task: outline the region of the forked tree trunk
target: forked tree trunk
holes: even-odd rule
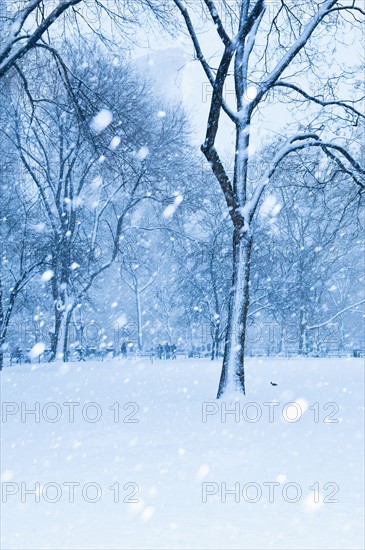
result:
[[[234,227],[233,247],[234,251],[232,287],[229,303],[228,323],[222,372],[218,392],[218,398],[228,389],[236,389],[245,392],[244,361],[246,326],[249,301],[249,278],[252,241],[249,228],[263,192],[279,164],[290,154],[311,147],[320,147],[336,163],[343,166],[338,154],[349,162],[351,169],[344,168],[359,185],[358,175],[364,171],[358,162],[340,145],[322,141],[320,137],[309,128],[305,132],[292,135],[277,150],[256,184],[248,197],[249,150],[251,127],[255,113],[262,102],[266,101],[269,93],[278,85],[285,86],[298,92],[308,101],[318,102],[318,98],[312,97],[298,86],[286,81],[290,74],[290,67],[294,65],[295,59],[305,48],[312,35],[327,16],[337,9],[338,0],[323,0],[307,21],[299,26],[298,34],[286,47],[280,46],[274,67],[270,69],[265,65],[262,77],[258,77],[254,59],[262,55],[262,40],[256,37],[267,37],[264,55],[270,56],[274,51],[269,46],[273,25],[269,26],[270,30],[264,29],[268,21],[265,15],[267,1],[261,0],[254,1],[240,0],[233,11],[239,26],[233,31],[230,17],[227,27],[213,2],[204,1],[209,12],[208,19],[217,32],[222,42],[220,58],[216,70],[211,67],[210,58],[206,57],[201,44],[198,29],[194,22],[192,4],[181,0],[173,0],[180,13],[195,49],[196,55],[212,87],[212,93],[204,143],[201,148],[223,192]],[[226,113],[236,128],[234,171],[232,182],[216,149],[216,140],[222,111]],[[228,76],[232,74],[232,61],[235,82],[236,110],[229,105],[225,97],[225,86]],[[291,29],[297,16],[290,11],[287,28]],[[345,102],[319,102],[323,107],[332,104],[347,108]],[[363,115],[352,106],[347,106],[359,116]],[[279,1],[278,16],[282,7]],[[253,94],[248,93],[253,87]]]
[[[235,228],[233,238],[233,268],[232,285],[229,303],[228,316],[228,325],[225,340],[225,346],[222,370],[218,391],[217,398],[219,398],[227,391],[240,391],[245,393],[245,381],[244,362],[247,318],[249,303],[249,284],[252,241],[252,237],[249,231],[242,232],[241,228]]]

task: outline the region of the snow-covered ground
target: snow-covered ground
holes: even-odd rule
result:
[[[181,360],[171,361],[125,360],[5,368],[2,374],[2,549],[158,549],[167,548],[196,549],[361,549],[364,544],[362,533],[363,509],[363,359],[250,359],[247,364],[247,396],[242,402],[214,401],[221,364],[205,360]],[[25,415],[25,408],[39,408],[40,416]],[[235,408],[240,416],[224,413],[224,408]],[[236,488],[237,494],[223,494],[225,489]],[[37,496],[24,492],[37,486]],[[72,503],[70,482],[76,482]],[[323,502],[324,496],[339,502]],[[296,401],[298,405],[285,407],[287,403]],[[134,498],[140,502],[123,502]]]

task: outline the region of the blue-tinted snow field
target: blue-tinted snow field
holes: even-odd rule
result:
[[[363,359],[250,359],[247,364],[247,395],[242,401],[214,400],[220,373],[220,363],[203,360],[150,361],[134,359],[5,368],[2,374],[2,441],[1,445],[2,501],[2,549],[261,549],[363,549]]]

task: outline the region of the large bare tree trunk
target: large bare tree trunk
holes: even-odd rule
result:
[[[233,268],[232,285],[229,304],[228,317],[228,325],[225,340],[225,346],[222,370],[218,391],[217,398],[220,398],[225,391],[233,391],[238,390],[245,393],[245,386],[244,363],[247,318],[249,303],[249,285],[252,238],[249,232],[244,232],[239,228],[235,228],[233,238]]]

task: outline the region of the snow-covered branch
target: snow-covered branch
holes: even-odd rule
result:
[[[216,7],[213,1],[211,0],[204,0],[205,3],[208,8],[209,11],[213,21],[217,29],[217,31],[225,46],[229,45],[231,42],[231,40],[224,27],[220,18]]]
[[[307,330],[312,330],[320,328],[325,326],[329,324],[335,320],[337,318],[343,314],[348,311],[353,310],[364,303],[365,303],[365,299],[364,299],[360,301],[344,308],[340,311],[324,322],[309,326],[307,324],[306,329]]]
[[[272,176],[281,162],[286,156],[295,151],[309,146],[314,141],[319,139],[317,134],[298,134],[289,138],[281,148],[277,152],[267,168],[253,192],[250,198],[243,207],[240,208],[240,213],[248,222],[252,219],[264,189],[269,182]],[[305,144],[296,145],[297,141],[301,142],[305,141]]]
[[[0,52],[0,78],[4,76],[14,65],[20,59],[31,49],[35,46],[55,21],[61,17],[69,8],[82,2],[84,0],[62,0],[50,14],[42,20],[42,21],[31,34],[26,34],[19,36],[28,17],[41,3],[39,0],[35,0],[31,2],[16,16],[8,37],[3,48]],[[22,41],[21,45],[18,44]]]
[[[332,7],[336,4],[337,0],[326,0],[321,6],[306,26],[300,35],[264,81],[260,85],[256,96],[250,105],[250,109],[251,113],[253,110],[259,103],[263,97],[275,84],[300,51],[304,48],[312,35]]]
[[[185,2],[181,0],[173,0],[180,12],[183,17],[189,34],[193,43],[197,58],[201,64],[202,67],[214,91],[216,85],[217,79],[210,67],[203,53],[198,37],[191,19]],[[237,121],[237,116],[227,104],[225,100],[222,97],[221,102],[222,108],[232,121]],[[230,39],[227,43],[226,47],[231,49],[232,45]]]

